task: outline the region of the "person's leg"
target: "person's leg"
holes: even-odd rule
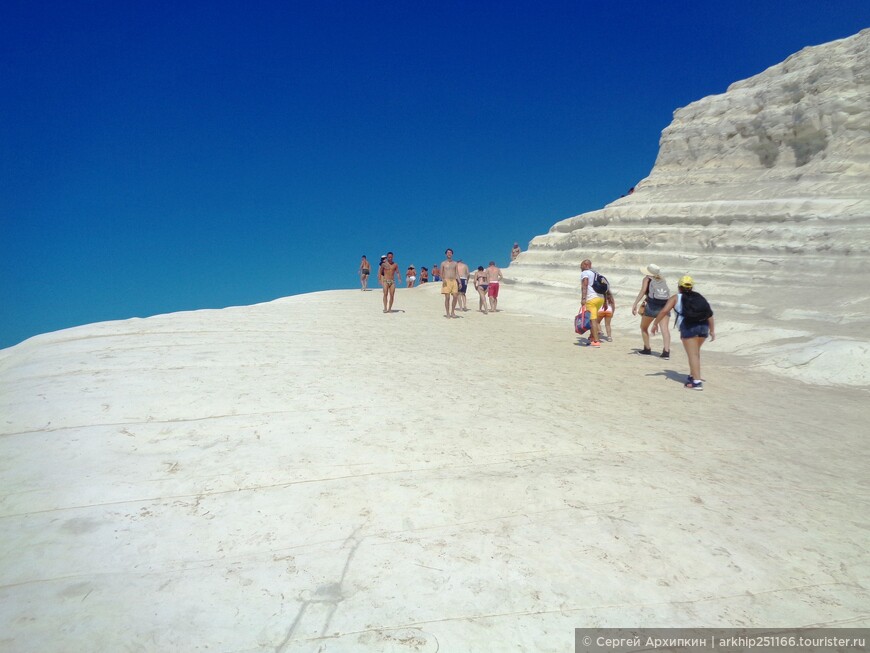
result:
[[[395,285],[394,283],[390,285],[389,296],[389,303],[388,312],[391,312],[393,304],[395,291]]]
[[[600,314],[597,320],[597,330],[598,332],[600,337],[604,337],[602,336],[603,332],[603,329],[602,324],[604,320],[604,316]]]
[[[450,295],[446,293],[444,295],[444,303],[445,317],[450,317],[450,311],[449,307]]]
[[[613,316],[609,315],[605,317],[605,327],[608,339],[608,341],[612,341],[612,337],[611,322]]]
[[[659,323],[661,330],[663,341],[663,352],[670,352],[671,344],[671,336],[668,323],[670,317],[669,315]]]
[[[599,342],[599,322],[597,312],[597,307],[591,301],[587,306],[587,308],[590,312],[590,344]]]
[[[687,355],[690,371],[690,375],[694,381],[701,381],[700,349],[704,339],[699,337],[682,338],[682,342]]]
[[[459,295],[458,296],[458,293],[452,295],[451,315],[452,317],[456,317],[455,313]]]
[[[590,324],[591,338],[590,338],[592,342],[599,342],[599,321],[596,319],[592,319]]]
[[[383,285],[383,304],[385,314],[388,310],[388,299],[389,287],[385,282]]]
[[[590,329],[591,333],[590,340],[590,344],[595,344],[596,347],[600,342],[599,329],[600,323],[599,312],[602,308],[604,302],[599,298],[592,298],[587,303],[586,308],[590,313]]]
[[[640,329],[642,334],[643,346],[644,351],[650,351],[650,338],[648,330],[651,323],[653,322],[654,318],[643,315],[641,320]]]

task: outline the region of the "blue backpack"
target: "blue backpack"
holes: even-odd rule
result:
[[[591,286],[593,291],[603,296],[608,292],[609,288],[609,284],[608,280],[604,276],[593,270],[594,276]]]

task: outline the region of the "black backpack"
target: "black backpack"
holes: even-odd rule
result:
[[[609,283],[607,279],[603,276],[593,270],[594,276],[593,281],[591,285],[593,291],[600,295],[604,296],[608,292],[609,288]]]
[[[713,312],[707,300],[699,293],[693,291],[686,293],[682,293],[681,300],[681,314],[684,320],[697,323],[705,321],[713,316]]]

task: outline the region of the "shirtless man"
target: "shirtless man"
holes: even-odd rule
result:
[[[496,312],[497,308],[499,289],[499,283],[503,276],[501,270],[496,266],[494,261],[490,261],[489,266],[486,271],[488,284],[488,289],[487,291],[489,299],[491,312]]]
[[[467,299],[466,295],[469,273],[469,268],[461,259],[457,259],[457,272],[459,283],[458,307],[461,311],[467,311]]]
[[[445,317],[452,318],[456,318],[455,311],[457,303],[459,290],[457,268],[457,262],[453,260],[453,250],[448,248],[445,252],[446,258],[440,265],[440,270],[442,282],[441,294],[444,294]]]
[[[363,255],[359,269],[360,278],[361,282],[361,288],[364,292],[367,290],[368,279],[370,272],[370,265],[365,255]]]
[[[378,275],[379,281],[383,287],[383,297],[384,313],[391,313],[394,299],[397,277],[399,282],[403,281],[399,272],[398,264],[393,261],[393,252],[388,252],[385,260],[380,266]]]

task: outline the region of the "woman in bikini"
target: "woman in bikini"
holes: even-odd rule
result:
[[[474,275],[474,286],[479,295],[479,312],[488,313],[487,306],[487,296],[488,282],[486,273],[484,270],[483,266],[478,266],[477,270]]]

